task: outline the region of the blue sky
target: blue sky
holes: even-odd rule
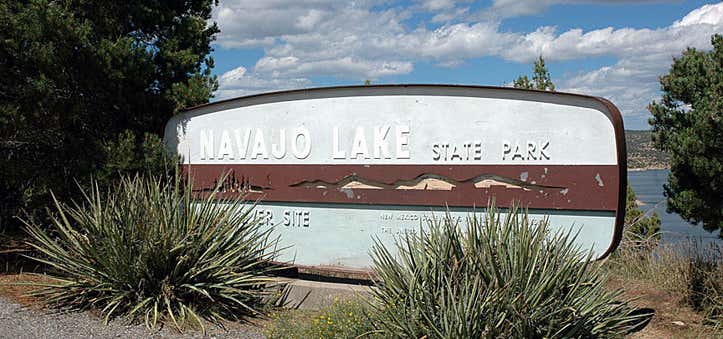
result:
[[[219,88],[215,98],[220,99],[276,90],[362,83],[366,78],[375,83],[440,83],[506,86],[519,75],[531,73],[532,64],[539,54],[544,57],[558,90],[602,96],[611,100],[622,110],[627,129],[648,129],[646,104],[660,97],[658,77],[667,71],[673,59],[689,46],[706,50],[710,49],[710,35],[723,32],[723,3],[706,1],[546,0],[494,0],[490,1],[442,0],[381,1],[377,0],[340,1],[336,0],[221,0],[212,17],[222,30],[214,44],[215,74],[219,76]]]

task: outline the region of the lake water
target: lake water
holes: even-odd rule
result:
[[[723,240],[718,238],[718,231],[711,233],[704,230],[701,225],[693,225],[682,219],[679,215],[672,213],[667,213],[665,199],[663,192],[663,186],[667,181],[669,170],[647,170],[645,171],[628,171],[628,181],[637,196],[638,200],[642,201],[645,205],[639,207],[643,210],[647,211],[654,208],[661,219],[661,229],[663,232],[662,239],[666,242],[677,242],[686,240],[688,238],[700,238],[703,243],[715,242],[723,246]]]

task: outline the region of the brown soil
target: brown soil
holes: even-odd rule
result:
[[[6,297],[26,306],[37,309],[44,308],[44,303],[39,299],[29,294],[41,287],[33,284],[52,283],[53,280],[41,274],[25,273],[20,274],[0,274],[0,297]]]
[[[42,270],[42,264],[28,258],[26,256],[33,256],[34,254],[32,247],[26,243],[27,238],[23,235],[19,234],[8,234],[0,233],[0,274],[5,274],[27,272],[38,272]]]
[[[612,289],[622,288],[624,291],[623,295],[625,299],[632,300],[633,304],[639,307],[651,308],[655,310],[655,315],[649,324],[641,331],[632,335],[631,338],[717,338],[723,338],[723,332],[715,332],[712,328],[702,325],[702,316],[681,303],[682,296],[662,290],[645,281],[631,281],[612,277],[607,286]],[[32,274],[25,273],[0,275],[0,297],[7,297],[29,307],[39,309],[44,307],[42,301],[29,295],[38,286],[32,286],[31,283],[45,283],[52,282],[52,279],[40,274]],[[256,321],[255,326],[263,326],[264,321]]]
[[[702,324],[703,316],[683,304],[681,295],[662,290],[645,281],[633,281],[616,278],[611,278],[607,286],[612,289],[622,288],[624,298],[631,301],[635,306],[640,307],[651,308],[655,310],[655,314],[650,323],[641,331],[632,335],[631,338],[657,339],[662,338],[723,338],[723,333],[714,331],[713,329]]]

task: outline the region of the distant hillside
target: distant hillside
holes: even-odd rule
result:
[[[669,155],[654,148],[651,139],[651,132],[647,131],[625,130],[628,161],[628,169],[652,169],[669,168]]]

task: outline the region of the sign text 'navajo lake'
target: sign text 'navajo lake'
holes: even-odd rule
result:
[[[485,87],[427,85],[392,85],[321,88],[263,94],[218,102],[194,108],[172,119],[166,127],[166,142],[182,157],[184,168],[190,172],[197,190],[210,189],[220,183],[227,195],[247,190],[249,199],[262,199],[255,212],[262,224],[274,227],[286,249],[281,259],[303,266],[321,266],[333,269],[365,269],[372,263],[368,253],[375,238],[392,247],[396,236],[417,229],[432,217],[441,218],[446,211],[463,222],[472,212],[481,213],[492,198],[503,209],[515,203],[528,208],[532,218],[548,217],[554,229],[579,229],[578,242],[599,257],[605,257],[620,241],[624,207],[626,172],[623,124],[617,108],[604,99],[579,95]],[[226,172],[224,183],[217,181]]]

